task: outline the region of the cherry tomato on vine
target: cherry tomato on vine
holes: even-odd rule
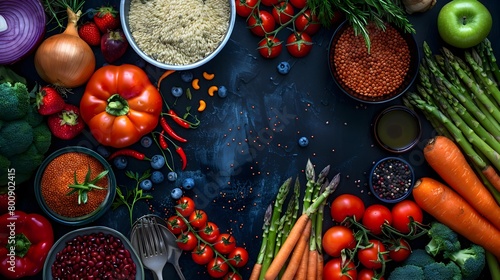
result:
[[[362,220],[362,224],[375,235],[381,234],[382,230],[382,226],[385,224],[391,225],[393,220],[391,212],[386,206],[379,204],[374,204],[367,207],[363,216]]]
[[[229,253],[228,258],[229,263],[233,266],[238,268],[243,267],[248,263],[249,259],[249,254],[247,250],[245,248],[241,247],[236,247]]]
[[[183,196],[177,201],[177,205],[175,206],[175,210],[179,212],[182,216],[187,218],[195,209],[195,205],[194,201],[190,198],[186,196]]]
[[[187,226],[184,220],[180,217],[176,215],[172,216],[167,219],[167,228],[175,235],[177,235],[181,233],[182,232],[186,231],[187,227]]]
[[[334,280],[352,280],[357,278],[357,272],[355,264],[348,259],[346,263],[342,263],[342,258],[333,258],[326,263],[323,268],[323,279]]]
[[[261,55],[266,58],[274,58],[278,56],[281,53],[282,49],[282,42],[277,38],[273,36],[269,36],[264,38],[259,42],[258,46],[258,50]]]
[[[207,242],[213,244],[215,243],[220,233],[220,231],[218,227],[215,223],[211,222],[207,222],[206,224],[198,233],[201,238]]]
[[[300,9],[304,8],[307,4],[307,0],[289,0],[290,3],[295,7],[299,9]]]
[[[380,240],[372,239],[368,241],[371,245],[361,249],[357,251],[357,256],[361,264],[365,267],[371,269],[378,269],[382,267],[382,263],[388,261],[388,255],[384,244]]]
[[[191,214],[188,219],[188,220],[190,224],[193,228],[198,229],[203,228],[206,224],[208,217],[205,211],[199,209],[195,209]]]
[[[229,265],[220,257],[216,257],[214,258],[208,262],[207,266],[207,270],[209,275],[214,278],[221,278],[228,273],[229,267]]]
[[[299,15],[298,15],[294,22],[296,30],[300,32],[304,32],[311,36],[318,32],[321,28],[321,24],[318,19],[316,15],[312,14],[310,10],[308,9],[303,13]]]
[[[251,14],[247,20],[247,24],[250,29],[251,32],[256,35],[262,37],[266,35],[266,33],[269,33],[273,31],[275,27],[275,21],[271,13],[268,12],[264,10],[260,10]]]
[[[282,25],[287,23],[291,20],[295,13],[295,11],[292,5],[288,2],[281,2],[274,6],[272,10],[272,14],[276,22],[277,23]]]
[[[292,56],[297,57],[303,57],[307,55],[311,51],[312,47],[312,40],[310,36],[308,34],[304,33],[297,33],[293,32],[295,33],[290,34],[286,42],[286,47],[288,51]]]
[[[227,254],[231,252],[236,246],[236,239],[231,234],[227,233],[221,233],[216,240],[213,246],[214,246],[215,250],[222,254]]]
[[[375,270],[364,268],[362,268],[362,269],[358,271],[357,280],[371,280],[375,279],[382,280],[386,279],[383,276],[379,276],[377,275]],[[379,278],[376,278],[377,277]]]
[[[261,4],[265,5],[266,6],[272,7],[274,5],[278,4],[279,0],[261,0]]]
[[[235,0],[236,13],[240,16],[246,18],[252,13],[258,2],[258,0]]]
[[[182,233],[177,236],[177,244],[179,248],[185,251],[191,251],[195,249],[198,243],[198,241],[196,237],[193,232],[189,231],[188,232]]]
[[[407,259],[411,253],[411,249],[410,245],[405,239],[401,238],[397,240],[395,240],[391,243],[387,249],[389,250],[389,258],[394,261],[397,262],[401,262]]]
[[[335,257],[340,257],[342,250],[347,249],[352,249],[355,247],[356,243],[355,237],[353,231],[349,228],[345,226],[340,225],[338,226],[333,226],[328,229],[324,234],[322,240],[322,246],[324,251],[329,255]]]
[[[333,220],[339,223],[343,221],[348,217],[353,217],[356,221],[360,221],[362,219],[365,209],[365,205],[362,199],[354,195],[350,194],[341,194],[332,201],[330,210],[331,216]]]
[[[411,216],[414,222],[422,223],[423,219],[423,213],[421,209],[414,201],[408,200],[403,200],[403,201],[396,203],[392,208],[391,212],[393,220],[392,226],[399,231],[405,234],[409,233],[412,226],[410,223],[410,218]]]
[[[195,247],[195,248],[191,253],[192,258],[194,262],[200,265],[204,265],[208,263],[209,261],[213,259],[214,255],[214,252],[212,248],[208,245],[204,243],[202,243]]]
[[[242,277],[238,274],[234,272],[230,272],[228,273],[224,276],[223,280],[242,280]]]

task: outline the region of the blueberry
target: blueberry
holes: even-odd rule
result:
[[[193,73],[189,71],[185,71],[181,73],[181,78],[184,82],[189,83],[193,80]]]
[[[125,169],[127,167],[128,161],[126,157],[124,156],[117,156],[113,161],[114,166],[118,169]]]
[[[161,155],[157,154],[159,155],[155,155],[151,158],[151,162],[150,163],[152,168],[155,169],[161,169],[165,164],[165,158]]]
[[[105,158],[109,157],[110,153],[110,152],[108,148],[102,145],[98,145],[96,149],[97,153],[101,155],[101,156]]]
[[[141,181],[139,185],[141,189],[147,191],[151,190],[151,189],[153,185],[152,181],[149,179],[143,179],[145,180]]]
[[[224,86],[220,86],[218,89],[217,93],[219,97],[224,98],[227,96],[227,88]]]
[[[171,89],[171,93],[174,97],[178,97],[182,96],[183,92],[183,89],[180,87],[173,86]]]
[[[94,17],[97,11],[95,10],[97,9],[91,8],[90,8],[86,10],[85,14],[87,15],[88,19],[92,20]]]
[[[148,136],[145,136],[141,138],[140,143],[143,147],[147,148],[151,146],[153,142],[152,138]]]
[[[277,69],[280,74],[284,75],[288,74],[291,68],[290,64],[288,62],[284,61],[278,64]]]
[[[172,189],[171,193],[171,197],[176,200],[182,197],[182,193],[183,194],[181,189],[177,187],[173,189]]]
[[[164,176],[162,172],[160,171],[154,171],[151,176],[151,180],[153,183],[158,184],[164,181]]]
[[[173,182],[174,181],[177,179],[177,173],[172,171],[171,173],[170,171],[167,175],[167,178],[168,180]]]
[[[298,141],[298,143],[300,147],[304,147],[308,146],[309,142],[308,138],[306,137],[301,137]]]
[[[192,189],[195,185],[194,179],[192,178],[187,178],[183,180],[182,187],[187,190],[188,190]]]

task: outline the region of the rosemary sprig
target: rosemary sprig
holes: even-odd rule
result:
[[[90,165],[83,182],[81,183],[78,182],[76,170],[74,173],[74,183],[69,185],[70,190],[67,194],[68,196],[78,191],[78,204],[82,204],[82,203],[86,204],[88,201],[88,191],[95,189],[101,190],[106,189],[96,185],[97,182],[103,178],[108,174],[109,170],[104,170],[93,179],[91,179],[91,170]]]
[[[69,7],[73,12],[78,13],[78,12],[83,13],[82,9],[85,3],[85,0],[43,0],[43,4],[45,11],[48,16],[48,20],[47,25],[54,23],[55,27],[49,31],[51,31],[57,28],[66,28],[65,22],[67,19],[67,7]],[[81,13],[80,18],[84,15]]]

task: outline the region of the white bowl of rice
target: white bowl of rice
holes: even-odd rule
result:
[[[128,42],[135,52],[147,62],[162,69],[179,70],[187,70],[196,68],[206,63],[212,59],[223,49],[230,37],[234,27],[236,14],[234,0],[121,0],[120,7],[120,15],[122,27]]]

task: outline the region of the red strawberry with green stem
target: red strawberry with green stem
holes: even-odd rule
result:
[[[64,100],[55,88],[48,86],[44,86],[36,93],[35,98],[35,102],[39,115],[49,115],[54,114],[60,112],[64,108],[65,104]]]
[[[98,9],[95,12],[93,19],[96,24],[101,32],[104,33],[108,31],[109,30],[113,30],[119,27],[120,23],[118,13],[113,7],[109,6],[103,6]]]
[[[97,25],[93,22],[86,22],[78,28],[78,33],[81,39],[82,39],[88,44],[91,46],[98,46],[100,45],[101,33]]]
[[[108,63],[112,63],[124,55],[129,45],[122,30],[118,30],[111,30],[107,31],[101,38],[101,51],[105,59]]]
[[[67,140],[72,139],[82,132],[85,126],[80,114],[78,107],[74,105],[70,104],[66,104],[61,112],[48,116],[48,126],[53,135],[60,139]]]

